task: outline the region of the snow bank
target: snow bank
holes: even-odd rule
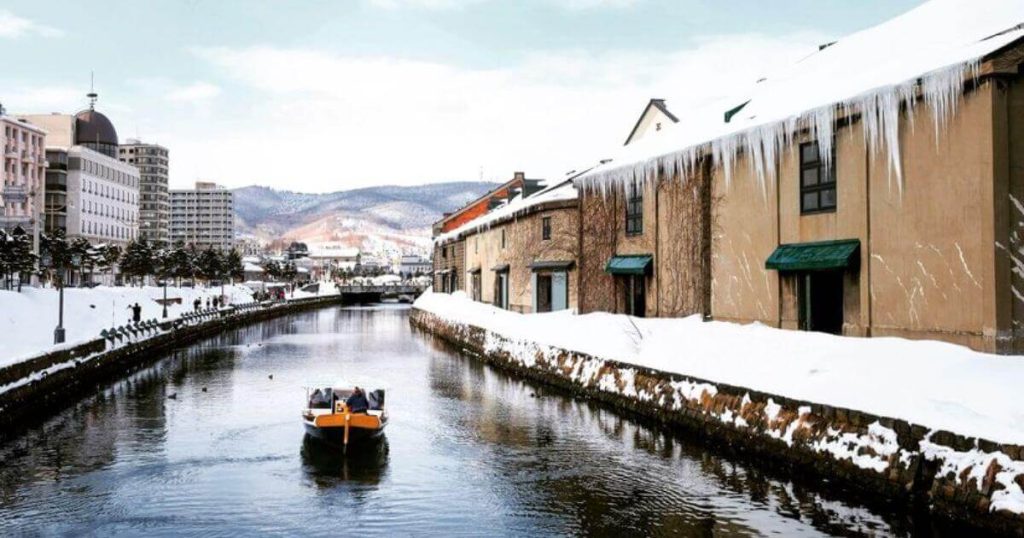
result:
[[[94,288],[65,288],[64,321],[67,346],[96,338],[103,329],[128,323],[132,313],[128,306],[138,303],[142,309],[142,319],[162,319],[162,306],[155,300],[163,298],[163,287],[109,287],[101,286]],[[58,348],[53,344],[53,333],[58,317],[58,293],[57,289],[25,287],[20,293],[15,291],[0,291],[0,334],[6,335],[0,350],[0,367]],[[221,288],[167,288],[168,299],[181,298],[183,303],[168,305],[169,318],[174,318],[192,310],[192,303],[197,297],[205,303],[206,299],[220,296]],[[252,290],[242,285],[224,286],[224,292],[231,305],[252,302]]]
[[[744,325],[722,322],[704,322],[698,317],[667,319],[642,319],[604,313],[576,315],[569,312],[523,315],[469,300],[462,291],[452,295],[426,292],[413,306],[453,322],[480,327],[510,340],[551,346],[607,359],[789,397],[904,420],[930,428],[1001,443],[1024,444],[1024,401],[1015,397],[1024,374],[1023,357],[994,356],[947,343],[889,338],[856,338],[776,329],[757,324]]]

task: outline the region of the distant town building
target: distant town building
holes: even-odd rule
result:
[[[287,256],[289,260],[294,260],[308,257],[309,253],[308,247],[305,243],[299,242],[291,242],[287,250]]]
[[[90,108],[73,115],[60,114],[22,115],[18,117],[46,130],[46,160],[51,163],[46,173],[45,208],[45,224],[48,231],[59,228],[64,230],[68,237],[84,237],[95,243],[125,244],[138,235],[139,172],[134,166],[118,161],[118,137],[114,126],[106,116],[95,110],[95,94],[90,94],[91,101]]]
[[[430,273],[433,267],[432,261],[428,258],[417,255],[403,255],[400,259],[398,269],[398,273],[402,275],[415,276]]]
[[[199,249],[212,248],[224,251],[234,248],[234,234],[235,216],[233,204],[233,194],[230,190],[210,182],[196,182],[194,189],[170,191],[171,214],[170,231],[170,239],[173,244],[195,245]]]
[[[43,129],[30,123],[4,115],[0,106],[0,123],[2,127],[0,143],[3,148],[3,167],[0,171],[0,228],[11,233],[15,228],[20,227],[34,238],[34,247],[38,247],[38,235],[42,231],[46,157],[45,152],[46,133]]]
[[[360,249],[342,244],[334,243],[308,244],[308,258],[316,262],[321,266],[328,267],[338,270],[353,270],[360,264],[361,258]]]
[[[154,245],[162,247],[169,246],[170,226],[170,204],[168,187],[169,173],[168,149],[158,144],[144,143],[136,139],[129,139],[127,143],[119,147],[119,159],[137,167],[140,173],[139,233],[139,237]]]

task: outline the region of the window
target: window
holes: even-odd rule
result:
[[[646,313],[646,284],[644,275],[629,275],[625,277],[623,290],[624,292],[625,314],[638,317],[645,317]]]
[[[800,204],[802,214],[835,211],[837,203],[835,167],[835,144],[833,143],[831,159],[827,168],[821,157],[817,141],[800,144]]]
[[[506,248],[506,233],[505,229],[501,229],[501,240],[500,244],[502,249]]]
[[[542,240],[551,240],[551,217],[543,217],[542,220]]]
[[[641,187],[635,185],[627,195],[626,206],[626,235],[640,235],[643,231],[643,197]]]

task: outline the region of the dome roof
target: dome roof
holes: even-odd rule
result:
[[[92,109],[79,112],[76,116],[76,129],[75,144],[103,144],[118,145],[118,137],[115,128],[106,116]]]

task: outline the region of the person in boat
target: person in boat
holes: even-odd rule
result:
[[[352,413],[361,413],[366,412],[369,408],[369,403],[364,393],[359,387],[355,387],[351,396],[347,399],[346,403]]]
[[[320,389],[316,389],[310,399],[309,407],[315,409],[328,409],[332,408],[330,400],[331,399],[325,392]]]

